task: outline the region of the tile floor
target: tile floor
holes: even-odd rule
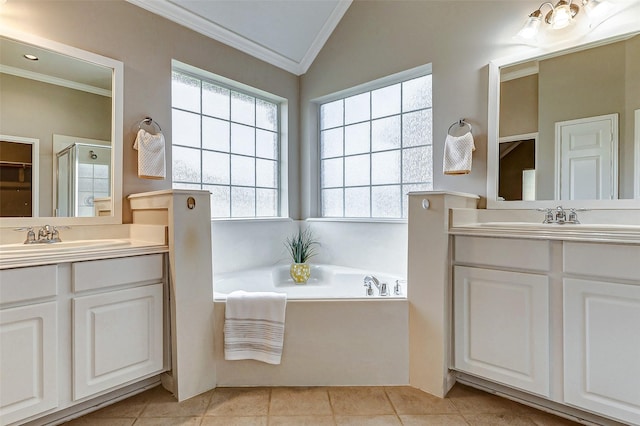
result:
[[[90,414],[67,423],[68,426],[261,426],[276,426],[372,425],[376,426],[395,425],[440,425],[444,426],[473,425],[491,426],[512,425],[554,426],[578,424],[460,384],[456,385],[445,399],[440,399],[410,387],[335,387],[291,388],[219,388],[180,403],[176,402],[171,395],[160,386]]]

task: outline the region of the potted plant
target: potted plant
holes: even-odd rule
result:
[[[310,266],[305,262],[317,253],[315,251],[315,246],[319,244],[315,239],[310,229],[306,228],[305,230],[298,230],[297,233],[286,239],[285,244],[288,252],[291,256],[293,262],[290,268],[290,274],[295,283],[300,284],[306,283],[310,276]]]

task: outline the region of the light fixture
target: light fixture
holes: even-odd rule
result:
[[[607,13],[611,7],[610,3],[606,0],[580,0],[581,6],[573,2],[573,0],[559,0],[555,5],[550,2],[545,2],[537,9],[529,15],[524,25],[517,35],[520,38],[526,40],[533,40],[538,36],[543,22],[543,14],[542,10],[546,5],[550,9],[544,16],[544,21],[551,29],[556,30],[565,28],[572,24],[579,13],[582,5],[590,18],[600,17]]]
[[[24,54],[23,57],[28,60],[33,61],[38,61],[39,59],[36,55],[30,54]]]

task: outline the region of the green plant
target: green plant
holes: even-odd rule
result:
[[[288,252],[291,256],[294,263],[306,263],[307,260],[317,254],[315,248],[319,243],[314,237],[310,229],[306,228],[305,230],[298,230],[297,233],[286,239],[285,244]]]

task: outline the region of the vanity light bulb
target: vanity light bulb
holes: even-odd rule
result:
[[[531,40],[535,39],[538,34],[541,23],[541,17],[530,16],[525,23],[521,30],[518,32],[517,36],[525,40]]]
[[[557,6],[554,11],[551,18],[551,29],[561,29],[567,27],[571,22],[572,18],[572,14],[569,5],[565,5]]]

